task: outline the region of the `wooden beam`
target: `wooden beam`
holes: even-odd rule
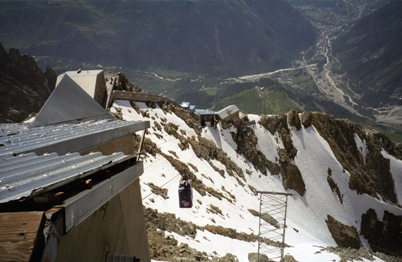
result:
[[[139,102],[160,102],[168,100],[166,98],[151,94],[143,93],[138,93],[122,91],[116,91],[115,89],[111,95],[110,102],[111,104],[115,100],[127,100]]]
[[[40,260],[42,251],[44,246],[43,228],[46,220],[43,212],[34,211],[32,212],[24,212],[0,213],[0,261],[6,262],[11,261],[31,261]]]

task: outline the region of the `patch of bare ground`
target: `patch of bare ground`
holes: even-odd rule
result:
[[[169,198],[168,197],[168,189],[162,188],[157,186],[152,183],[148,183],[147,185],[151,188],[151,192],[156,195],[158,195],[165,199]]]
[[[333,238],[339,247],[358,249],[362,246],[358,233],[356,228],[348,225],[346,225],[338,221],[333,217],[329,215],[328,215],[326,220],[327,226]]]
[[[249,212],[253,215],[260,218],[274,227],[278,229],[280,228],[280,225],[278,221],[270,215],[267,213],[259,214],[261,213],[257,211],[252,209],[248,209]]]
[[[168,213],[160,213],[156,210],[148,208],[144,208],[144,213],[146,221],[146,225],[151,253],[151,258],[164,260],[163,259],[171,261],[239,261],[235,256],[228,254],[224,257],[210,257],[204,252],[200,252],[185,244],[179,245],[176,239],[171,236],[167,236],[165,232],[173,232],[180,235],[195,238],[197,230],[208,231],[215,234],[242,241],[253,242],[259,240],[257,235],[238,232],[234,229],[230,228],[225,228],[221,226],[211,225],[199,226],[192,223],[184,221],[178,218],[174,214]],[[280,247],[282,244],[265,238],[261,240],[265,243],[273,246]],[[185,260],[171,260],[179,257]]]

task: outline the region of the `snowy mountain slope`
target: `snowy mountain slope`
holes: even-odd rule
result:
[[[379,153],[388,160],[395,188],[388,189],[395,192],[397,202],[393,202],[379,194],[375,198],[365,193],[358,193],[350,188],[351,173],[336,159],[339,152],[333,153],[333,145],[324,138],[314,124],[297,127],[286,122],[288,131],[279,128],[274,132],[269,131],[262,123],[277,116],[265,116],[264,122],[260,116],[252,115],[247,116],[248,120],[255,120],[256,124],[244,127],[222,129],[219,123],[217,128],[209,127],[197,130],[193,117],[189,112],[186,119],[176,106],[156,105],[149,107],[142,103],[137,103],[134,108],[126,101],[115,101],[111,112],[121,111],[123,118],[128,121],[147,118],[151,123],[151,127],[148,131],[144,159],[144,173],[141,178],[143,201],[147,213],[154,212],[157,230],[164,240],[177,246],[187,248],[186,252],[180,249],[169,250],[161,244],[162,240],[150,237],[151,252],[155,260],[177,261],[177,257],[186,256],[191,259],[204,260],[220,257],[225,261],[248,261],[249,254],[257,252],[258,218],[251,211],[259,211],[259,199],[253,190],[284,192],[292,193],[288,203],[286,242],[285,254],[289,254],[298,261],[338,261],[346,255],[323,247],[339,246],[339,239],[334,239],[330,229],[329,216],[346,226],[354,227],[359,234],[358,240],[365,249],[370,250],[378,243],[367,230],[363,232],[362,218],[370,209],[374,209],[380,224],[386,211],[396,216],[396,224],[402,220],[402,161],[383,148]],[[177,189],[180,179],[185,172],[193,179],[193,189],[194,206],[190,209],[179,209]],[[368,138],[353,132],[352,138],[354,151],[359,152],[361,161],[356,166],[364,165],[371,152]],[[300,173],[305,186],[305,191],[299,191],[297,184],[289,174],[272,172],[269,170],[291,170],[283,165],[290,165]],[[239,135],[243,132],[249,135],[246,143],[256,138],[255,150],[245,156],[237,152],[246,150],[240,142]],[[259,160],[264,156],[264,163],[270,163],[270,167],[266,167],[263,173],[248,156],[259,151]],[[366,252],[355,255],[354,259],[360,258],[364,261],[392,261],[378,254],[374,258]],[[396,232],[391,238],[395,244],[402,240],[401,233]],[[172,217],[173,221],[167,222],[167,217]],[[198,253],[191,253],[190,249],[195,249]],[[383,239],[390,238],[382,234]],[[354,251],[346,251],[351,255]],[[289,149],[290,141],[293,147]]]

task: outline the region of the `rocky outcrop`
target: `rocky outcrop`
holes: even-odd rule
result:
[[[397,216],[384,210],[382,221],[378,219],[377,214],[374,209],[369,209],[366,213],[362,215],[361,229],[361,233],[367,240],[371,248],[375,251],[382,252],[387,254],[392,255],[402,256],[402,216]]]
[[[280,172],[280,166],[277,164],[270,161],[265,157],[263,153],[257,150],[258,139],[252,129],[248,127],[240,125],[236,133],[232,133],[232,137],[237,144],[237,152],[245,157],[249,161],[253,164],[255,168],[267,176],[267,170],[274,175],[278,175]]]
[[[268,262],[270,261],[268,257],[266,255],[262,254],[259,255],[258,253],[249,253],[248,256],[248,261],[251,262]]]
[[[394,183],[390,169],[389,160],[384,158],[381,153],[382,148],[390,148],[389,152],[397,157],[401,155],[400,149],[392,144],[388,139],[378,139],[377,135],[364,129],[360,126],[348,120],[342,119],[336,119],[326,114],[320,113],[313,113],[311,122],[321,135],[328,143],[340,164],[350,173],[350,180],[349,185],[350,189],[354,190],[361,194],[365,193],[376,198],[380,195],[384,199],[396,203],[397,201],[394,189]],[[355,143],[355,135],[357,135],[366,142],[367,148],[367,153],[364,157]]]
[[[298,111],[294,110],[289,111],[287,115],[288,119],[288,122],[290,126],[293,126],[297,128],[297,130],[300,130],[301,128],[301,124],[302,124],[300,119]]]
[[[311,126],[312,118],[313,115],[312,114],[310,111],[304,111],[303,113],[302,111],[301,117],[301,121],[305,129],[306,128],[308,127]]]
[[[288,125],[295,125],[299,130],[301,127],[301,123],[297,111],[291,110],[288,115],[270,116],[263,116],[259,122],[265,128],[272,134],[278,133],[280,136],[284,146],[284,149],[278,149],[279,160],[280,168],[280,172],[282,176],[283,184],[286,189],[292,189],[299,193],[302,197],[305,194],[306,188],[300,171],[297,166],[292,163],[297,153],[297,149],[293,145],[290,132]]]
[[[328,215],[326,221],[329,231],[330,231],[333,238],[339,247],[351,248],[358,249],[361,247],[361,242],[356,228],[344,224],[338,221],[334,218],[332,216]]]
[[[327,181],[332,191],[332,192],[336,193],[341,204],[343,204],[343,195],[342,195],[338,186],[334,180],[333,181],[332,175],[332,171],[329,167],[327,173],[328,173],[327,177]]]
[[[0,93],[2,94],[0,98],[0,122],[20,122],[28,117],[32,113],[38,112],[49,96],[55,85],[57,77],[53,70],[49,68],[43,73],[33,58],[27,55],[23,55],[16,49],[10,49],[8,54],[0,43]]]

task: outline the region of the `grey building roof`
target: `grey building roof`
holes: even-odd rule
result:
[[[122,153],[115,153],[109,156],[105,156],[98,152],[82,156],[78,153],[68,154],[60,156],[55,153],[47,154],[38,156],[34,153],[22,154],[18,156],[4,159],[0,163],[0,203],[5,203],[13,200],[17,200],[29,197],[33,197],[42,193],[55,189],[79,179],[83,178],[108,167],[133,157],[125,155]]]
[[[90,175],[96,172],[134,157],[120,153],[116,153],[106,156],[98,152],[82,156],[78,153],[111,140],[149,127],[149,121],[128,122],[117,120],[87,120],[87,121],[68,123],[41,127],[31,128],[21,124],[0,124],[0,203],[4,203],[38,195]]]
[[[115,138],[144,129],[149,127],[149,121],[125,121],[104,119],[102,120],[87,120],[33,128],[29,128],[25,125],[19,125],[13,124],[9,125],[5,124],[0,125],[0,159],[23,153],[33,152],[40,154],[55,152],[61,154],[65,154],[71,152],[78,152],[86,150]]]
[[[216,114],[216,112],[212,110],[208,109],[195,109],[195,113],[199,115],[212,115]]]

